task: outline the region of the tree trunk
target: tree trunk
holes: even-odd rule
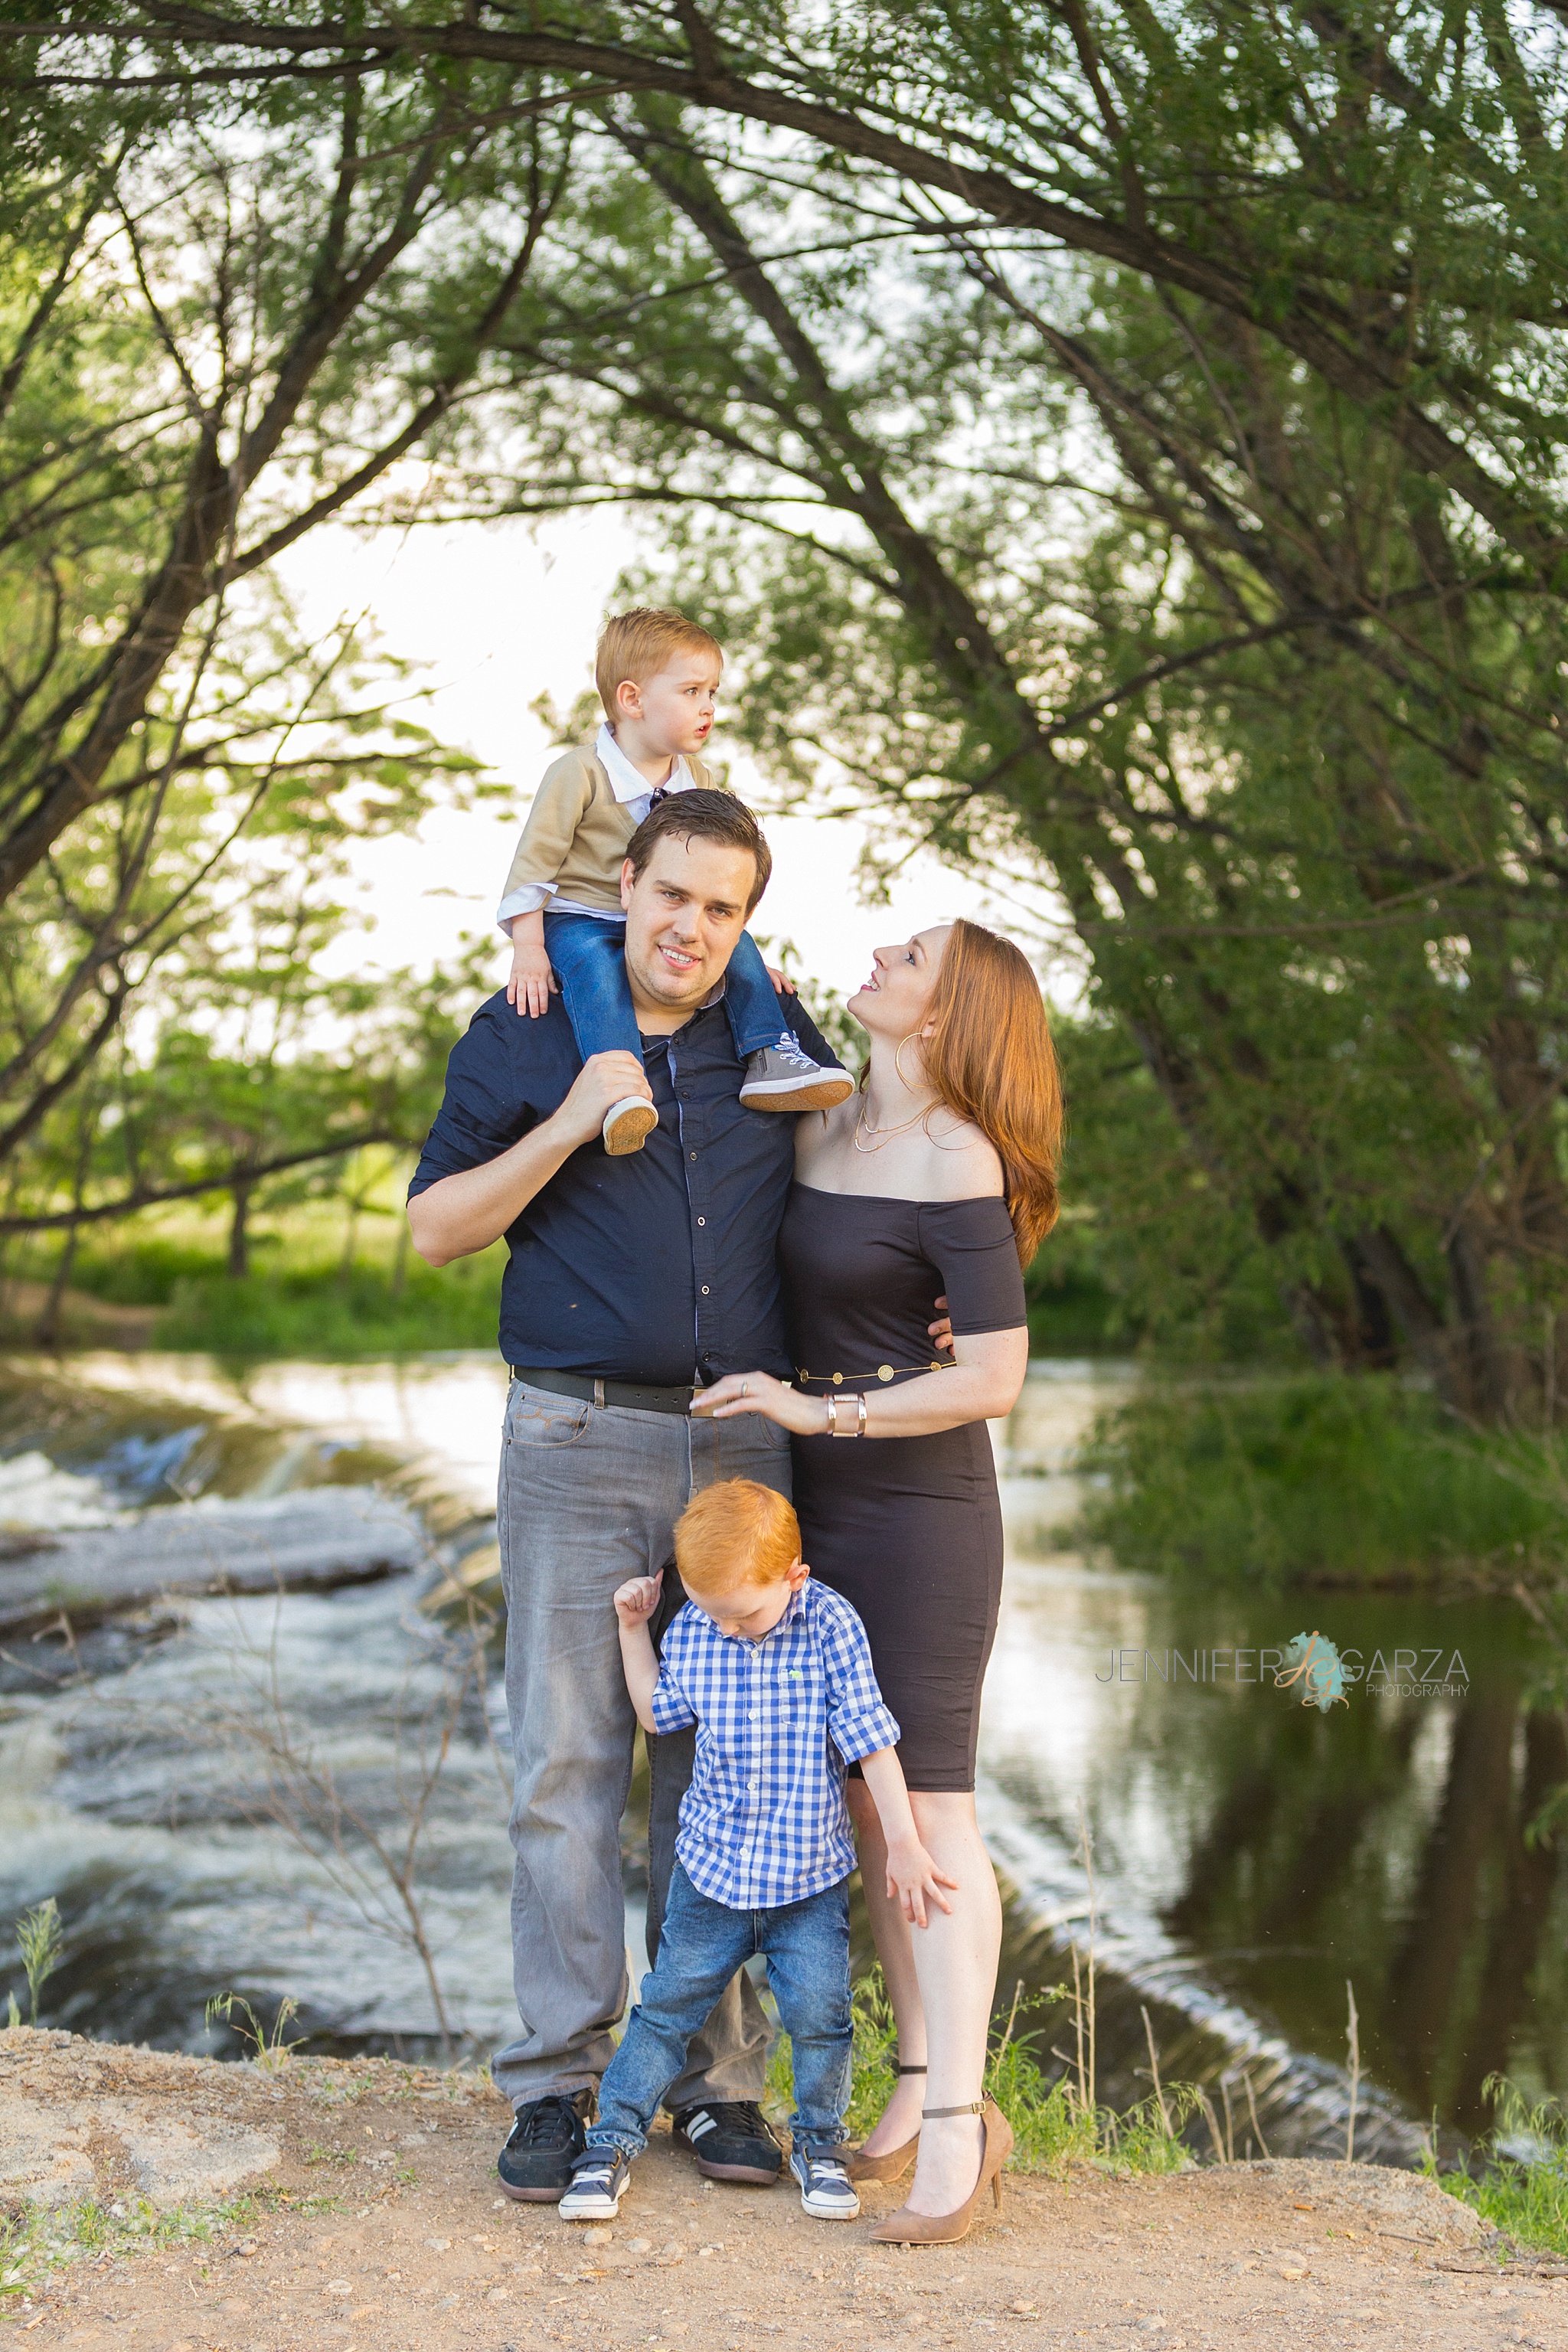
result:
[[[253,1184],[247,1180],[236,1183],[231,1189],[232,1213],[228,1241],[226,1271],[231,1279],[243,1279],[250,1272],[249,1244],[247,1221]]]
[[[402,1298],[405,1285],[411,1236],[407,1217],[405,1213],[400,1219],[390,1285],[390,1296],[395,1301]]]
[[[37,1344],[42,1349],[52,1350],[58,1347],[61,1313],[64,1296],[68,1286],[78,1245],[79,1227],[73,1223],[68,1230],[47,1301],[37,1329]]]

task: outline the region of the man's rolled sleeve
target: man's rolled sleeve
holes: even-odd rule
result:
[[[465,1034],[453,1045],[447,1063],[444,1097],[408,1190],[411,1199],[448,1175],[489,1164],[518,1142],[538,1121],[539,1113],[518,1085],[511,1039],[505,1034],[491,1000],[479,1007]]]
[[[663,1665],[651,1697],[650,1707],[655,1731],[659,1734],[668,1734],[692,1727],[700,1720],[680,1685],[672,1676],[668,1665]]]

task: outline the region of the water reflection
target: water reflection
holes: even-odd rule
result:
[[[1101,1878],[1107,1947],[1130,1986],[1163,2002],[1166,2032],[1221,2037],[1240,2063],[1262,2066],[1296,2117],[1291,2138],[1329,2149],[1342,2116],[1346,1979],[1355,1984],[1364,2067],[1383,2095],[1370,2128],[1393,2146],[1412,2144],[1394,2110],[1470,2134],[1489,2124],[1486,2076],[1505,2072],[1534,2092],[1566,2089],[1563,1964],[1568,1892],[1560,1853],[1527,1835],[1548,1791],[1568,1775],[1562,1719],[1526,1707],[1538,1637],[1513,1603],[1336,1592],[1275,1600],[1247,1591],[1196,1595],[1050,1549],[1048,1513],[1017,1478],[1006,1486],[1012,1548],[1002,1633],[987,1690],[983,1747],[993,1834],[1030,1912],[1081,1939],[1081,1923],[1066,1918],[1082,1890],[1072,1859],[1083,1808]],[[1315,1629],[1366,1662],[1404,1653],[1400,1682],[1362,1680],[1325,1715],[1258,1675],[1258,1654]],[[1073,1410],[1092,1401],[1058,1381],[1043,1414],[1060,1450]],[[1410,1696],[1410,1666],[1445,1680],[1446,1696]],[[1220,1680],[1190,1678],[1198,1654],[1223,1654]],[[1011,1438],[1014,1464],[1027,1453],[1028,1396]],[[1251,1651],[1249,1683],[1233,1679],[1234,1653]]]
[[[1366,2074],[1358,2147],[1412,2161],[1426,2118],[1468,2134],[1489,2120],[1481,2084],[1495,2069],[1533,2093],[1568,2091],[1563,1865],[1527,1828],[1568,1763],[1562,1720],[1527,1709],[1534,1631],[1513,1605],[1335,1593],[1279,1603],[1249,1591],[1194,1596],[1066,1549],[1058,1531],[1078,1503],[1071,1460],[1089,1419],[1129,1378],[1119,1367],[1038,1366],[998,1444],[1010,1544],[1004,1614],[983,1720],[981,1812],[1010,1888],[1002,1999],[1058,1983],[1089,1933],[1079,1836],[1087,1825],[1096,1863],[1101,2092],[1121,2105],[1148,2091],[1145,2011],[1168,2078],[1205,2082],[1237,2155],[1262,2137],[1274,2153],[1343,2150],[1345,1979],[1354,1981]],[[429,2050],[430,2006],[411,1953],[364,1926],[237,1790],[231,1747],[214,1730],[213,1694],[260,1644],[275,1656],[287,1707],[362,1793],[395,1779],[398,1708],[443,1671],[414,1587],[405,1579],[371,1590],[246,1603],[192,1602],[69,1646],[33,1643],[0,1672],[0,1916],[53,1891],[72,1938],[47,2013],[91,2032],[199,2047],[201,2002],[232,1985],[266,2002],[314,1990],[306,2021],[340,2043]],[[0,1399],[0,1458],[38,1448],[120,1502],[144,1502],[169,1464],[226,1492],[379,1474],[429,1497],[447,1526],[469,1517],[492,1496],[504,1372],[489,1356],[409,1366],[268,1366],[241,1378],[200,1360],[89,1358],[64,1377],[21,1369]],[[509,2030],[508,1852],[495,1748],[506,1733],[497,1690],[458,1723],[450,1780],[432,1809],[424,1890],[455,2012],[480,2045]],[[1345,1650],[1460,1653],[1457,1696],[1414,1697],[1358,1684],[1326,1715],[1269,1682],[1185,1677],[1167,1654],[1258,1652],[1315,1627]],[[1068,2045],[1059,2008],[1024,2011],[1042,2055]],[[635,1897],[640,1864],[635,1818],[627,1822],[628,1882]]]

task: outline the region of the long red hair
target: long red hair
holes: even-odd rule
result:
[[[1005,1199],[1022,1262],[1026,1266],[1058,1218],[1062,1103],[1059,1072],[1037,977],[1018,947],[995,932],[960,919],[951,927],[927,1016],[935,1033],[921,1041],[925,1074],[945,1105],[984,1132],[1003,1163]]]

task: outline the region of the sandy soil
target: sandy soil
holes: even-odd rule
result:
[[[955,2249],[902,2251],[868,2243],[868,2222],[898,2196],[873,2189],[858,2223],[813,2222],[787,2186],[763,2192],[706,2185],[662,2132],[640,2164],[616,2226],[589,2231],[499,2198],[492,2167],[509,2116],[487,2084],[378,2063],[357,2065],[291,2062],[275,2074],[19,2032],[0,2034],[0,2202],[74,2200],[89,2171],[98,2195],[132,2215],[138,2193],[181,2214],[205,2166],[209,2200],[237,2164],[265,2167],[256,2195],[223,2218],[209,2240],[112,2247],[10,2289],[3,2321],[32,2347],[134,2346],[136,2352],[510,2352],[600,2344],[694,2352],[775,2344],[836,2352],[963,2345],[1035,2352],[1046,2345],[1262,2347],[1568,2347],[1568,2281],[1540,2269],[1501,2274],[1472,2212],[1411,2177],[1374,2168],[1284,2163],[1201,2169],[1155,2183],[1008,2177],[1004,2208]]]

